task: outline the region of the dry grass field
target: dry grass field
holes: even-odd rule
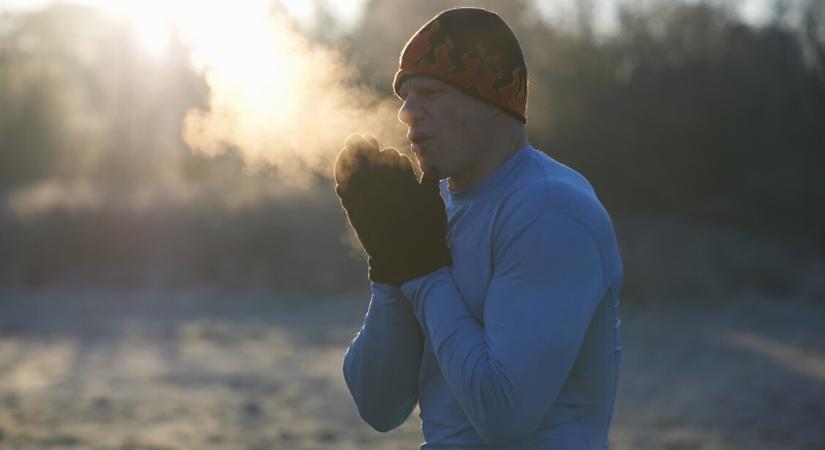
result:
[[[359,421],[340,372],[342,353],[361,322],[368,301],[364,292],[320,298],[256,293],[176,292],[106,293],[76,289],[0,290],[0,449],[114,449],[145,450],[190,449],[413,449],[421,442],[418,417],[413,415],[401,428],[383,435]],[[824,449],[825,441],[825,306],[792,300],[742,298],[714,304],[623,309],[624,365],[611,440],[613,449],[721,450]]]

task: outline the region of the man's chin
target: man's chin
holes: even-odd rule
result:
[[[440,166],[436,163],[429,159],[425,157],[425,158],[418,157],[416,158],[420,171],[428,173],[432,171],[432,170],[436,170],[439,175],[439,179],[445,178],[442,171]]]

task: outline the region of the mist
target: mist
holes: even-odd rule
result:
[[[113,449],[415,448],[422,440],[415,413],[393,433],[376,433],[360,419],[341,375],[341,357],[363,321],[371,299],[365,254],[357,250],[331,178],[333,160],[350,133],[373,133],[383,145],[409,153],[390,88],[403,44],[416,29],[445,7],[476,5],[495,10],[513,27],[526,57],[530,76],[530,144],[586,176],[613,219],[625,274],[621,292],[623,357],[610,446],[615,449],[820,449],[825,441],[825,207],[825,126],[825,1],[781,1],[748,15],[737,11],[760,1],[464,0],[357,0],[361,13],[348,24],[338,15],[344,2],[310,1],[79,0],[81,4],[14,0],[0,5],[0,448],[45,449],[61,447]],[[302,8],[301,18],[283,5]]]
[[[308,182],[314,173],[331,177],[331,162],[349,134],[367,132],[377,137],[384,146],[404,146],[404,129],[396,118],[399,103],[394,98],[382,97],[370,88],[359,84],[356,62],[347,59],[331,48],[309,43],[282,14],[263,11],[255,14],[232,15],[246,19],[239,21],[221,21],[220,28],[225,31],[219,39],[208,39],[212,34],[194,38],[193,65],[204,77],[210,90],[207,109],[189,109],[183,120],[182,131],[185,143],[195,151],[211,156],[236,151],[250,169],[275,168],[288,183]]]
[[[361,82],[357,60],[328,45],[310,41],[290,17],[267,1],[197,5],[180,0],[162,8],[153,3],[104,9],[64,4],[24,13],[4,13],[5,58],[16,67],[5,75],[4,105],[9,112],[4,145],[9,149],[0,176],[0,188],[6,192],[1,205],[14,219],[27,223],[54,213],[76,214],[109,209],[139,214],[162,208],[201,205],[236,211],[290,198],[316,198],[318,183],[329,185],[335,156],[351,133],[371,133],[384,145],[406,150],[403,126],[397,121],[398,100]],[[59,65],[46,55],[63,55]],[[108,70],[93,72],[95,66]]]

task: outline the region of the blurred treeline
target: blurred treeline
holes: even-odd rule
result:
[[[620,7],[617,29],[604,32],[596,27],[592,1],[579,2],[567,20],[543,20],[529,1],[471,2],[498,11],[514,27],[526,54],[530,76],[529,131],[532,144],[586,174],[615,218],[626,266],[626,291],[639,298],[708,296],[757,290],[784,294],[823,295],[825,233],[825,1],[777,2],[773,19],[758,27],[744,23],[726,3],[660,1]],[[277,170],[250,173],[233,153],[212,159],[191,153],[180,140],[180,121],[188,107],[205,107],[208,90],[202,76],[190,69],[187,47],[174,43],[161,58],[144,54],[127,26],[86,7],[60,6],[37,12],[0,15],[0,280],[41,286],[54,281],[132,286],[251,285],[289,289],[337,289],[365,284],[363,262],[348,244],[346,227],[329,181],[320,174],[310,186],[281,188]],[[399,52],[408,37],[440,9],[470,2],[371,0],[360,23],[350,30],[336,27],[335,18],[324,14],[306,34],[323,45],[334,45],[360,68],[364,81],[388,96]]]

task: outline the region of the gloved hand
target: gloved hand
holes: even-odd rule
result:
[[[439,194],[438,173],[435,169],[426,170],[420,184],[416,178],[410,160],[393,148],[380,150],[378,142],[371,135],[350,135],[335,162],[334,173],[336,190],[347,216],[368,256],[369,277],[372,281],[399,285],[406,281],[425,275],[452,263],[450,252],[446,245],[446,215],[443,201]]]

